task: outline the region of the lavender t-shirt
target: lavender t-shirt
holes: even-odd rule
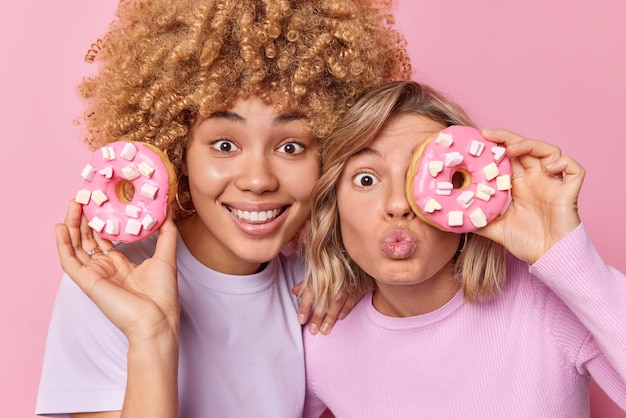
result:
[[[262,272],[248,276],[232,276],[212,271],[194,258],[179,236],[177,258],[179,291],[181,303],[179,384],[180,416],[188,418],[221,417],[301,417],[305,393],[305,382],[301,327],[297,321],[297,301],[291,292],[292,286],[303,279],[302,263],[295,255],[280,254]],[[123,335],[100,311],[68,277],[64,276],[56,300],[50,325],[36,410],[37,414],[48,415],[115,410],[122,409],[126,383],[127,341]],[[138,263],[153,253],[156,240],[154,238],[124,246],[121,250],[132,260]]]

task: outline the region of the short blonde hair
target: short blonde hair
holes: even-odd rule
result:
[[[397,81],[384,84],[370,91],[346,113],[321,149],[322,175],[311,194],[311,222],[305,250],[306,262],[306,281],[311,284],[315,294],[315,310],[324,310],[343,293],[360,295],[375,288],[375,280],[366,273],[348,256],[342,241],[337,203],[337,184],[348,160],[374,140],[385,123],[391,118],[406,114],[420,114],[446,126],[455,125],[475,126],[469,116],[457,105],[429,86],[412,82]],[[457,257],[455,266],[456,278],[462,286],[465,298],[472,303],[488,299],[498,293],[505,280],[506,268],[504,247],[486,238],[471,233],[463,250]]]
[[[165,151],[177,170],[181,205],[192,207],[186,177],[182,175],[181,169],[190,129],[197,117],[228,109],[236,98],[257,95],[281,109],[300,111],[306,115],[314,137],[320,139],[330,132],[338,119],[365,91],[385,81],[410,78],[411,68],[404,39],[395,28],[389,10],[392,0],[121,0],[116,17],[105,36],[93,44],[86,58],[98,65],[97,74],[83,80],[78,89],[85,100],[84,120],[86,141],[92,149],[117,140],[146,141]]]

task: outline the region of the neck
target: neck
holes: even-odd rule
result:
[[[194,257],[201,263],[207,267],[218,272],[233,275],[250,275],[262,271],[267,265],[267,263],[257,263],[247,262],[228,250],[225,246],[220,243],[217,239],[206,227],[196,212],[188,217],[177,223],[177,227],[182,238],[186,246]]]
[[[453,298],[460,288],[460,285],[450,277],[436,280],[434,278],[423,283],[407,285],[391,285],[377,282],[377,286],[373,293],[372,302],[375,309],[384,315],[394,317],[410,317],[425,314],[437,310],[443,306]]]

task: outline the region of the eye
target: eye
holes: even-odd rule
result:
[[[213,142],[212,142],[211,146],[216,150],[223,153],[228,153],[233,152],[238,150],[238,148],[232,141],[224,139],[220,139]]]
[[[374,185],[379,183],[379,181],[373,174],[369,173],[357,173],[353,178],[353,184],[354,184],[359,187],[370,187]]]
[[[305,147],[301,144],[296,142],[289,142],[282,145],[278,148],[278,151],[281,152],[292,155],[300,154],[300,153],[304,152]]]

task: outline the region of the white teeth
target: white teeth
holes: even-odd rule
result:
[[[280,211],[278,209],[263,211],[243,211],[238,209],[234,209],[230,211],[238,217],[238,218],[246,221],[257,222],[263,222],[276,217]]]

